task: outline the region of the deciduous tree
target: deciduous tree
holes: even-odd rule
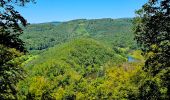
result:
[[[134,29],[136,37],[135,38],[140,45],[141,45],[143,52],[146,57],[146,60],[145,65],[143,68],[148,74],[148,78],[145,82],[140,88],[141,92],[141,98],[144,99],[170,99],[170,78],[169,80],[170,72],[170,0],[149,0],[142,8],[136,12],[138,15],[135,19],[135,27]]]
[[[22,53],[26,52],[23,41],[19,38],[23,31],[21,27],[22,25],[25,26],[26,26],[27,23],[25,19],[21,16],[19,12],[16,11],[14,7],[17,6],[23,6],[27,3],[32,1],[34,0],[0,0],[0,98],[1,100],[8,99],[17,99],[16,94],[16,88],[15,86],[17,82],[21,79],[22,73],[22,69],[19,65],[20,62],[15,59],[16,58],[22,55]]]

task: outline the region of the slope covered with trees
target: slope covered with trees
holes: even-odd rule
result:
[[[21,37],[26,43],[26,47],[31,51],[37,51],[46,50],[46,49],[58,44],[61,44],[70,40],[81,37],[87,37],[92,38],[96,40],[100,41],[106,44],[106,45],[110,45],[111,47],[115,47],[115,46],[123,48],[129,48],[133,49],[136,48],[136,44],[133,38],[134,38],[134,36],[132,30],[132,19],[111,19],[107,18],[109,19],[100,19],[88,20],[84,19],[74,20],[66,22],[54,22],[50,23],[36,24],[30,25],[26,28],[24,29],[24,33]]]
[[[16,6],[23,6],[29,2],[34,2],[34,0],[1,0],[0,3],[0,99],[3,100],[87,100],[156,100],[170,100],[170,59],[170,34],[170,0],[149,0],[141,9],[136,12],[138,15],[134,21],[134,29],[135,37],[131,31],[132,25],[132,19],[94,19],[90,20],[82,19],[65,22],[54,22],[38,24],[32,24],[25,28],[27,22],[15,9]],[[137,50],[138,47],[133,39],[134,36],[140,46],[141,46],[141,50]],[[25,48],[23,40],[26,43]],[[27,49],[30,53],[26,53]]]
[[[134,95],[138,94],[137,85],[132,81],[134,81],[132,77],[138,77],[137,73],[139,73],[140,68],[140,64],[123,64],[123,62],[126,62],[126,58],[122,57],[123,56],[117,54],[110,48],[108,46],[102,45],[103,44],[92,39],[79,39],[77,40],[73,40],[64,44],[57,46],[53,47],[39,55],[32,60],[24,64],[28,74],[27,78],[23,81],[18,84],[18,90],[20,90],[18,94],[20,99],[50,99],[58,100],[59,99],[69,99],[67,100],[74,99],[122,99],[135,98]]]
[[[50,99],[54,100],[67,99],[130,99],[136,99],[139,93],[138,84],[140,84],[140,80],[138,78],[142,80],[145,75],[141,68],[143,64],[144,58],[140,55],[141,51],[132,51],[137,48],[132,31],[132,19],[97,19],[91,20],[81,19],[67,22],[57,22],[37,24],[30,25],[24,29],[24,34],[20,37],[26,42],[26,46],[31,53],[31,56],[25,56],[25,62],[22,64],[27,72],[27,77],[22,81],[18,85],[18,97],[21,99]],[[127,56],[129,55],[135,59],[137,59],[133,62],[127,62]],[[45,51],[41,53],[41,51]]]

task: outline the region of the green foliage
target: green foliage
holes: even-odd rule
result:
[[[27,23],[25,19],[15,10],[14,6],[18,5],[23,6],[24,6],[24,4],[28,2],[33,1],[33,0],[26,1],[24,0],[1,0],[0,3],[0,44],[5,46],[7,47],[14,48],[22,52],[26,50],[25,49],[23,45],[23,41],[19,38],[19,35],[21,35],[23,30],[22,31],[21,25],[26,26]],[[14,2],[16,3],[13,3]]]
[[[22,74],[23,69],[21,67],[21,61],[22,63],[23,59],[19,58],[22,54],[21,52],[26,52],[23,41],[19,38],[23,31],[21,27],[20,27],[21,25],[26,26],[26,21],[20,14],[20,13],[15,10],[16,5],[23,6],[27,3],[35,0],[1,0],[0,3],[0,99],[2,100],[6,100],[17,99],[16,93],[17,95],[16,85],[18,81],[22,78],[23,74]]]
[[[42,99],[53,100],[71,100],[75,100],[92,99],[96,100],[113,99],[122,99],[126,100],[131,99],[137,99],[139,92],[139,88],[140,84],[143,80],[146,75],[146,73],[141,70],[144,60],[139,50],[133,50],[137,47],[133,39],[133,34],[131,34],[131,19],[102,19],[98,20],[75,20],[67,22],[61,23],[47,23],[35,25],[30,25],[24,31],[30,33],[30,35],[24,34],[21,38],[27,41],[27,48],[31,47],[30,51],[32,52],[37,51],[41,54],[34,56],[28,56],[26,62],[22,64],[27,71],[27,77],[17,85],[19,91],[18,95],[19,99],[32,99],[38,100]],[[127,55],[130,50],[131,54],[137,61],[129,63],[127,61]],[[38,36],[41,34],[41,37]],[[28,46],[28,42],[30,43]]]
[[[111,46],[112,47],[119,47],[124,48],[128,47],[132,49],[136,48],[136,44],[134,40],[133,41],[134,35],[132,31],[131,32],[132,23],[131,19],[97,19],[93,20],[79,19],[81,20],[76,20],[65,22],[48,23],[38,24],[29,25],[28,27],[24,29],[24,33],[21,37],[21,39],[25,41],[27,49],[33,53],[35,53],[46,50],[46,49],[58,44],[61,44],[67,42],[76,38],[85,37],[89,37]]]
[[[142,51],[140,50],[135,50],[131,52],[130,55],[132,57],[137,61],[141,61],[144,62],[144,57],[140,54],[142,54]]]
[[[21,91],[19,95],[19,99],[26,99],[30,98],[37,99],[43,99],[45,93],[48,100],[50,97],[52,100],[71,99],[75,100],[86,99],[92,99],[96,100],[101,99],[99,100],[110,99],[122,99],[126,100],[131,99],[136,99],[136,95],[139,93],[138,89],[138,85],[140,82],[139,77],[142,78],[141,73],[139,75],[140,69],[141,71],[140,66],[134,65],[137,67],[132,67],[135,69],[128,69],[123,66],[119,67],[114,66],[109,68],[105,71],[105,76],[93,78],[94,77],[85,77],[78,73],[76,71],[66,64],[63,64],[63,61],[60,66],[62,67],[55,66],[52,70],[47,69],[43,71],[45,73],[42,75],[34,75],[29,77],[24,81],[19,83],[19,88]],[[46,71],[50,73],[50,74],[47,78],[46,73]],[[139,83],[135,81],[138,79]],[[132,64],[131,67],[133,66]],[[68,66],[66,67],[63,66]]]
[[[36,59],[38,60],[33,61],[31,66],[41,66],[42,63],[46,64],[54,62],[64,62],[68,64],[71,67],[78,71],[83,75],[90,73],[93,73],[98,71],[100,66],[101,66],[105,63],[109,62],[109,60],[112,61],[114,61],[115,64],[121,61],[125,61],[125,58],[124,58],[119,55],[115,54],[113,50],[109,48],[94,40],[90,39],[77,39],[79,40],[74,40],[65,44],[51,48],[47,51],[39,55],[40,56]]]
[[[26,24],[26,20],[17,12],[16,12],[11,4],[12,0],[0,0],[0,6],[3,11],[0,15],[0,74],[0,99],[39,100],[107,100],[124,100],[149,99],[153,100],[158,99],[169,99],[169,80],[170,75],[169,62],[169,28],[169,0],[162,0],[160,3],[159,0],[153,0],[142,7],[144,8],[136,12],[140,15],[136,19],[135,30],[137,42],[142,46],[145,55],[145,59],[141,54],[141,50],[136,50],[137,46],[136,43],[133,39],[134,35],[131,29],[132,25],[132,19],[96,19],[90,20],[82,19],[65,22],[55,22],[29,25],[25,28],[20,26],[20,22],[24,27]],[[26,3],[35,0],[14,0],[16,5],[24,6]],[[33,55],[28,55],[22,56],[25,51],[23,44],[26,41],[26,47]],[[127,62],[127,56],[129,55],[135,59],[133,62]],[[146,57],[147,59],[144,68],[146,72],[142,71],[142,67]],[[22,27],[24,31],[22,35]],[[24,72],[26,69],[26,75]]]
[[[142,99],[151,100],[159,99],[160,100],[166,100],[170,99],[170,85],[168,85],[170,82],[169,78],[170,60],[169,61],[170,55],[170,19],[170,1],[168,0],[150,0],[141,9],[137,11],[138,17],[136,17],[134,26],[135,32],[135,37],[137,41],[141,46],[144,54],[146,58],[145,66],[143,68],[148,74],[148,75],[146,79],[141,86],[140,90],[141,92],[140,98]]]
[[[106,46],[102,45],[101,43],[91,39],[78,39],[52,48],[41,54],[33,60],[26,64],[26,68],[28,72],[27,78],[19,83],[18,86],[19,94],[18,92],[19,99],[41,99],[43,98],[55,100],[62,99],[122,99],[135,98],[134,96],[138,93],[137,86],[132,77],[136,76],[137,72],[141,68],[136,65],[131,64],[128,66],[134,66],[133,68],[129,68],[125,65],[120,63],[126,61],[126,59],[117,54],[111,49]],[[119,63],[121,67],[116,67]]]
[[[16,49],[9,48],[3,47],[5,46],[0,45],[0,65],[1,63],[0,68],[0,98],[3,99],[10,99],[15,98],[16,92],[16,88],[15,90],[16,83],[22,78],[20,78],[22,74],[21,75],[22,68],[19,67],[20,64],[18,60],[14,59],[15,58],[21,55],[21,53],[17,51],[16,50]]]

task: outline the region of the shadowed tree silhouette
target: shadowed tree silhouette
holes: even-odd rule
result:
[[[25,19],[21,16],[19,12],[17,12],[14,8],[14,6],[23,6],[27,3],[30,2],[34,2],[34,0],[0,0],[0,98],[1,100],[8,99],[17,99],[16,93],[17,93],[15,85],[21,79],[22,75],[22,69],[19,65],[20,62],[18,60],[18,62],[14,59],[22,55],[21,51],[22,52],[24,53],[26,52],[23,41],[20,38],[19,40],[19,35],[21,35],[23,31],[21,27],[22,25],[25,26],[26,26],[27,23]]]
[[[160,99],[169,100],[170,98],[170,84],[169,86],[170,80],[169,81],[170,69],[170,0],[149,0],[142,8],[136,12],[138,15],[135,19],[134,23],[135,27],[134,26],[135,36],[136,34],[135,39],[137,40],[138,44],[140,44],[143,51],[143,53],[146,57],[146,60],[145,65],[142,69],[147,72],[149,76],[148,77],[147,81],[142,85],[140,89],[141,91],[141,98],[145,100]]]

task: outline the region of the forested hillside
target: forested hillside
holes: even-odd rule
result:
[[[132,19],[111,19],[107,18],[109,19],[98,19],[88,20],[84,19],[74,20],[66,22],[56,22],[37,24],[33,24],[29,25],[24,29],[24,33],[21,37],[26,44],[27,49],[32,52],[38,52],[42,50],[44,50],[58,44],[61,44],[71,40],[74,39],[81,37],[85,37],[92,38],[96,40],[101,41],[101,43],[106,43],[104,44],[109,45],[112,47],[130,48],[132,49],[136,48],[136,44],[134,40],[134,36],[132,30]]]
[[[170,100],[170,18],[170,0],[146,0],[141,1],[125,0],[111,0],[106,2],[105,0],[84,0],[83,2],[80,0],[56,0],[51,1],[45,0],[0,0],[0,100]],[[67,20],[71,18],[101,18],[102,15],[120,19],[102,18],[104,19],[79,19],[63,22],[47,22],[63,14],[66,14],[63,20]],[[142,4],[139,2],[143,3],[143,7],[135,12],[136,16],[132,14],[135,7],[139,8]],[[31,9],[27,8],[26,3],[37,4],[37,8],[30,4]],[[45,22],[47,23],[31,24],[26,22],[32,20],[32,23]],[[20,10],[18,10],[23,7],[25,7],[27,12]],[[121,18],[121,17],[130,16],[134,18]],[[79,10],[83,15],[79,13],[72,13]],[[30,19],[25,19],[24,16],[28,18],[28,14]],[[129,12],[124,13],[125,10]],[[132,5],[130,7],[128,3]]]
[[[30,25],[24,29],[24,33],[21,37],[25,42],[27,48],[30,54],[22,57],[24,61],[22,65],[26,72],[26,78],[22,81],[20,81],[17,87],[19,91],[18,94],[19,99],[44,100],[48,99],[53,100],[76,100],[74,99],[81,100],[87,99],[89,100],[93,99],[97,100],[110,99],[135,99],[139,92],[138,88],[138,84],[140,84],[140,80],[138,78],[142,79],[145,75],[141,68],[145,59],[141,55],[141,51],[137,49],[132,30],[132,19],[96,19],[92,20],[80,19],[66,22],[55,22],[38,24],[34,24]]]
[[[37,56],[28,57],[26,62],[22,65],[26,66],[25,68],[27,71],[27,78],[22,81],[18,84],[19,92],[19,99],[25,99],[38,100],[43,99],[43,100],[47,99],[58,100],[65,99],[63,100],[78,99],[76,100],[83,99],[121,99],[136,98],[132,96],[138,93],[137,87],[135,83],[136,77],[141,77],[137,73],[139,74],[141,62],[135,63],[128,63],[126,59],[121,55],[118,54],[109,47],[103,44],[92,39],[76,39],[78,40],[73,40],[67,43],[53,47]],[[134,78],[132,81],[132,76]]]

